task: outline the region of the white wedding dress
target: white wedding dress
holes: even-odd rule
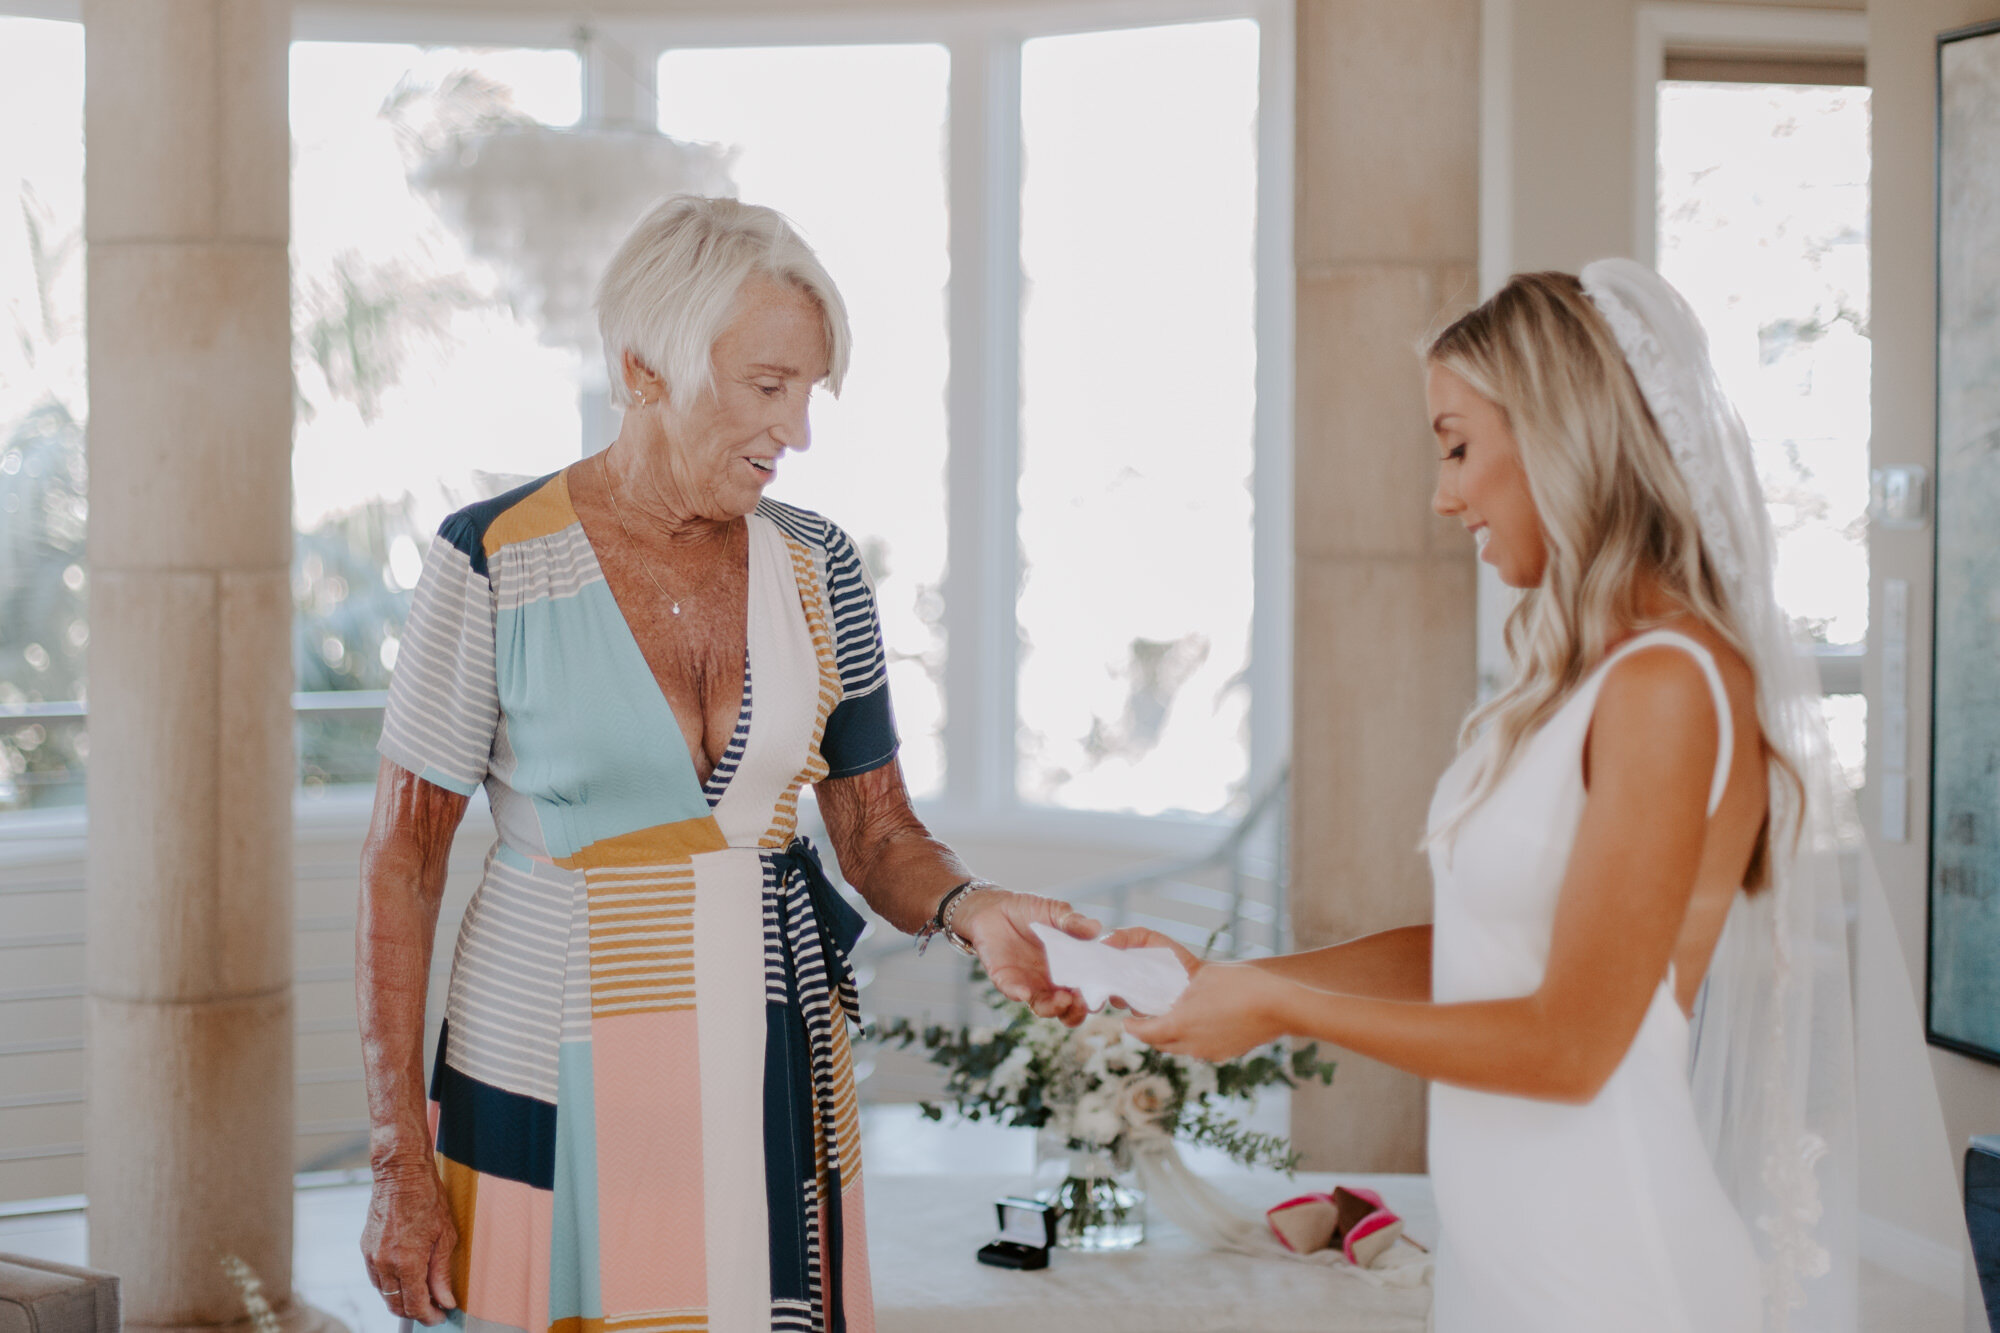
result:
[[[1759,1263],[1748,1230],[1725,1194],[1698,1126],[1689,1081],[1689,1021],[1677,1005],[1669,967],[1622,1062],[1592,1102],[1570,1105],[1433,1084],[1430,1099],[1430,1164],[1441,1228],[1433,1313],[1438,1333],[1750,1333],[1761,1327]],[[1439,1004],[1517,997],[1537,990],[1545,972],[1559,894],[1585,800],[1582,752],[1596,700],[1611,665],[1636,651],[1670,645],[1692,654],[1709,678],[1718,711],[1720,746],[1708,812],[1722,799],[1733,747],[1731,716],[1719,673],[1707,649],[1682,634],[1659,630],[1636,637],[1610,654],[1523,748],[1513,769],[1452,833],[1431,843],[1435,896],[1433,990]],[[1440,780],[1431,808],[1431,829],[1447,827],[1470,791],[1486,746],[1470,745]]]

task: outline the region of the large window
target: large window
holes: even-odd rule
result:
[[[581,35],[562,25],[436,16],[371,27],[366,15],[305,17],[291,56],[296,661],[301,781],[311,790],[372,779],[374,736],[423,548],[442,515],[601,448],[615,432],[596,350],[546,311],[449,192],[450,168],[482,134],[514,129],[648,124],[679,140],[722,145],[735,193],[786,212],[819,251],[850,303],[856,353],[844,395],[817,402],[814,447],[787,462],[772,494],[827,514],[853,534],[876,582],[911,788],[968,818],[1084,812],[1215,817],[1237,809],[1284,764],[1288,182],[1287,94],[1263,85],[1287,66],[1287,6],[1164,0],[1160,7],[1068,5],[1023,23],[970,14],[902,14],[813,25],[622,20]],[[85,701],[81,26],[0,18],[0,112],[34,132],[0,136],[0,288],[15,334],[0,341],[0,809],[81,800]]]
[[[1667,81],[1658,88],[1658,268],[1686,294],[1708,330],[1717,371],[1745,419],[1778,536],[1777,594],[1805,637],[1822,646],[1831,665],[1843,651],[1858,653],[1867,635],[1870,381],[1869,302],[1869,94],[1866,87]],[[1855,681],[1851,691],[1829,693],[1826,713],[1841,763],[1857,785],[1863,771],[1866,706]]]
[[[1261,281],[1277,286],[1282,253],[1259,203],[1277,183],[1260,179],[1260,77],[1271,27],[1252,14],[1162,25],[1020,35],[946,21],[910,45],[850,45],[815,39],[791,47],[691,45],[674,29],[620,34],[636,49],[657,43],[656,95],[663,132],[731,146],[739,194],[786,210],[821,250],[853,308],[857,356],[844,400],[820,408],[813,451],[788,463],[773,493],[830,514],[858,537],[877,582],[911,786],[971,816],[1041,808],[1146,814],[1227,812],[1283,757],[1251,754],[1252,710],[1283,709],[1272,660],[1250,651],[1259,617],[1287,614],[1282,588],[1259,578],[1253,486],[1286,468],[1277,410],[1284,370],[1258,358]],[[1082,6],[1065,23],[1089,26]]]
[[[421,183],[458,137],[509,121],[570,124],[581,114],[581,71],[574,51],[537,49],[465,49],[378,43],[301,41],[292,46],[291,83],[294,300],[298,405],[294,450],[296,660],[299,690],[309,695],[386,689],[424,546],[445,513],[576,460],[582,449],[577,353],[545,342],[533,314],[510,306],[501,276],[474,256]],[[379,711],[328,709],[323,697],[300,715],[300,774],[307,788],[373,779]]]
[[[84,434],[87,414],[83,314],[83,37],[81,24],[0,16],[0,124],[14,130],[0,135],[0,341],[0,810],[80,802],[87,741],[81,722],[88,638]]]
[[[1074,6],[1059,31],[997,31],[989,19],[900,19],[810,27],[606,23],[572,51],[303,41],[294,46],[295,202],[302,414],[297,445],[301,689],[370,692],[386,683],[419,547],[442,512],[599,448],[616,429],[616,416],[592,413],[593,356],[554,336],[428,184],[455,144],[495,124],[649,122],[677,140],[721,146],[738,197],[780,208],[818,250],[849,302],[856,352],[843,396],[816,400],[813,447],[782,466],[774,496],[825,513],[853,534],[876,583],[911,789],[973,818],[1045,809],[1209,816],[1230,812],[1282,763],[1282,748],[1250,741],[1285,704],[1269,621],[1289,612],[1255,521],[1257,487],[1284,501],[1283,358],[1259,359],[1259,329],[1281,327],[1267,301],[1283,282],[1283,234],[1267,214],[1283,183],[1263,178],[1260,82],[1273,32],[1258,13],[1180,9],[1172,24],[1090,30],[1087,8]],[[308,783],[365,778],[372,716],[334,713],[302,728]]]
[[[1034,39],[1022,49],[1021,594],[1017,789],[1024,800],[1075,808],[1216,811],[1242,793],[1248,774],[1255,450],[1258,25],[1239,20]]]
[[[853,365],[843,395],[814,401],[812,448],[783,462],[769,494],[827,515],[853,536],[875,581],[907,779],[915,795],[935,796],[944,784],[944,583],[947,537],[945,392],[950,365],[945,306],[949,266],[946,142],[951,59],[941,44],[672,50],[658,62],[659,127],[674,138],[728,144],[735,152],[730,171],[741,198],[778,208],[798,226],[842,289],[854,337]]]

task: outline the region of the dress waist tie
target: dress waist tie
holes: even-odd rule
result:
[[[867,923],[842,897],[829,879],[813,842],[801,836],[770,858],[783,888],[779,895],[780,934],[791,990],[805,1023],[818,1136],[825,1147],[826,1187],[822,1201],[825,1219],[821,1276],[828,1333],[846,1333],[843,1285],[842,1163],[848,1153],[858,1153],[859,1144],[842,1143],[836,1113],[834,1022],[859,1019],[858,991],[849,955]]]

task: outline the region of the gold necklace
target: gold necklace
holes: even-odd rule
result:
[[[671,615],[678,617],[682,614],[681,600],[666,589],[645,559],[643,551],[622,516],[616,493],[616,480],[607,458],[603,464],[609,494],[615,518],[628,541],[640,555],[641,568],[662,596],[669,602]],[[726,559],[730,538],[730,530],[725,528],[724,541],[724,554]]]

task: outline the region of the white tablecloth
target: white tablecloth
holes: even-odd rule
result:
[[[1031,1192],[1029,1179],[1015,1175],[877,1175],[865,1177],[870,1256],[879,1333],[1392,1333],[1424,1333],[1430,1302],[1429,1285],[1397,1288],[1375,1285],[1346,1268],[1204,1251],[1152,1212],[1144,1245],[1117,1255],[1056,1251],[1047,1271],[1023,1272],[980,1265],[974,1255],[995,1233],[994,1199]],[[1429,1246],[1438,1233],[1427,1177],[1407,1176],[1243,1174],[1211,1177],[1215,1184],[1257,1213],[1287,1198],[1340,1185],[1374,1187],[1404,1220],[1409,1233]]]

